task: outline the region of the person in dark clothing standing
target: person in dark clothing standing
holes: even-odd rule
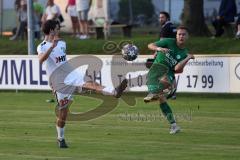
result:
[[[159,39],[161,40],[165,38],[175,38],[176,36],[176,28],[170,20],[170,16],[168,12],[162,11],[161,11],[159,15],[159,20],[161,28],[159,35]],[[169,97],[169,98],[176,99],[176,89]],[[174,80],[174,88],[176,88],[177,87],[176,80]],[[156,56],[156,53],[155,54]]]
[[[214,21],[212,23],[214,27],[216,32],[214,36],[215,37],[220,37],[224,32],[223,26],[227,25],[229,23],[234,22],[234,17],[236,16],[237,12],[237,10],[235,0],[221,0],[221,2],[218,15]]]
[[[18,11],[17,15],[18,13],[19,26],[17,28],[16,32],[13,36],[8,39],[13,40],[15,40],[19,38],[21,38],[21,40],[23,40],[27,32],[27,1],[25,0],[21,0],[20,3],[20,8],[18,8],[17,13]]]
[[[159,16],[159,20],[161,28],[160,30],[159,37],[160,39],[167,38],[174,38],[176,35],[176,29],[173,24],[170,20],[170,16],[169,13],[168,13],[164,11],[160,12]]]
[[[162,40],[166,38],[175,38],[176,36],[176,28],[170,20],[170,16],[168,12],[162,11],[161,11],[159,15],[160,30],[159,35],[159,40]],[[171,93],[167,96],[167,99],[172,98],[172,99],[176,99],[176,90],[177,86],[176,81],[174,76],[173,85],[173,89]],[[149,68],[150,68],[157,55],[157,52],[155,52],[153,56],[155,58],[148,58],[146,62],[146,67]]]
[[[240,39],[240,14],[238,14],[238,18],[236,22],[236,29],[237,31],[235,37],[236,39]]]

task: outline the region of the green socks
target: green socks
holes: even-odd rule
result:
[[[170,124],[175,123],[175,120],[171,109],[169,105],[165,102],[166,103],[161,103],[160,106],[161,109],[165,117],[166,117]]]

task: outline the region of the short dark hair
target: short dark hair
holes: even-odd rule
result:
[[[182,25],[181,25],[177,27],[177,31],[178,30],[182,29],[187,31],[188,33],[189,31],[189,30],[186,26]]]
[[[170,20],[170,16],[168,12],[164,11],[161,11],[160,14],[162,14],[166,16],[167,20]]]
[[[43,31],[45,35],[49,35],[50,31],[55,29],[57,27],[55,26],[60,26],[58,22],[54,20],[47,20],[44,24],[42,30]]]

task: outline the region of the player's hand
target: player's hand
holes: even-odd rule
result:
[[[195,59],[195,56],[192,54],[188,54],[188,58],[191,59]]]
[[[167,48],[163,48],[159,47],[158,46],[157,51],[162,51],[160,52],[166,53],[170,52],[170,49]]]
[[[54,37],[52,46],[50,47],[54,48],[58,45],[57,44],[60,39],[58,38],[56,38]]]

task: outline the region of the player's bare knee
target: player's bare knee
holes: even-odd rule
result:
[[[63,110],[68,110],[68,109],[72,103],[74,101],[72,100],[64,99],[66,100],[61,100],[57,107],[57,108],[59,111],[60,112],[65,111]]]
[[[59,118],[65,121],[67,117],[68,112],[68,108],[65,108],[60,111],[60,115]]]
[[[164,95],[160,95],[159,98],[160,105],[161,103],[165,103],[167,101],[165,96]]]
[[[160,82],[163,84],[164,89],[168,88],[171,84],[168,79],[167,76],[163,76],[165,77],[161,78]]]
[[[60,126],[58,127],[63,128],[65,125],[65,120],[58,118],[57,121],[57,126]]]

